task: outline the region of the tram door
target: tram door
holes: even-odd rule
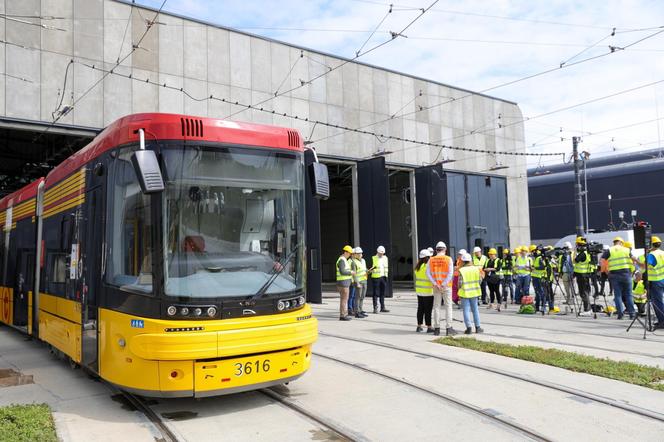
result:
[[[84,213],[84,222],[80,223],[81,259],[81,276],[80,280],[82,309],[82,364],[95,371],[99,372],[98,361],[98,323],[97,319],[99,292],[101,273],[101,260],[103,236],[103,218],[102,214],[103,206],[101,187],[97,187],[86,194],[87,209]]]
[[[33,285],[34,263],[34,253],[31,251],[22,250],[19,254],[17,263],[18,265],[15,282],[14,293],[14,300],[13,323],[15,326],[24,327],[28,327],[28,310],[30,306],[29,294],[32,290]]]

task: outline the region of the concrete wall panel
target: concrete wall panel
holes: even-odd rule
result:
[[[74,80],[73,70],[74,66],[70,65],[71,57],[47,52],[42,52],[41,57],[41,101],[40,112],[42,121],[50,121],[54,119],[54,114],[58,109],[59,104],[66,105],[71,105]],[[72,124],[72,113],[59,120],[62,124]]]
[[[159,51],[158,56],[159,72],[170,75],[177,76],[184,76],[184,32],[183,27],[185,22],[181,19],[168,16],[160,16],[159,21],[166,24],[160,27],[159,34]]]
[[[132,59],[132,29],[133,17],[138,15],[138,9],[116,2],[105,2],[103,10],[104,17],[103,34],[104,48],[103,55],[104,61],[108,63],[116,63],[122,58],[127,57],[123,64],[126,65],[131,65]],[[78,20],[81,22],[89,21],[84,16]]]
[[[270,43],[261,39],[254,38],[251,42],[251,90],[272,94],[277,91],[271,89],[271,70],[266,68],[266,67],[271,65]]]
[[[138,69],[157,72],[159,68],[159,34],[162,28],[168,25],[161,25],[157,23],[161,21],[161,15],[154,24],[150,25],[157,15],[153,12],[149,11],[144,11],[140,14],[133,14],[131,28],[132,32],[131,36],[133,45],[139,45],[132,54],[132,63],[133,67]]]
[[[204,117],[207,117],[208,108],[207,97],[209,97],[207,85],[207,81],[198,80],[190,78],[184,78],[184,82],[183,87],[191,97],[185,95],[183,99],[184,101],[184,111],[186,114]]]
[[[207,26],[188,23],[184,27],[184,48],[183,52],[184,66],[184,76],[188,78],[205,81],[207,80],[208,67],[207,66],[208,59],[207,38]]]
[[[132,81],[132,113],[151,112],[157,112],[159,109],[159,87],[148,82],[142,81]],[[153,72],[140,70],[141,69],[133,69],[133,77],[140,79],[149,79],[153,81],[157,80],[157,74]]]
[[[179,91],[163,87],[159,87],[159,112],[180,113],[184,113],[184,95]],[[184,87],[184,82],[182,77],[159,73],[159,83],[174,87],[179,89]]]
[[[31,48],[39,48],[41,34],[40,27],[12,20],[5,20],[6,34],[7,41]],[[23,0],[19,1],[5,1],[6,14],[11,15],[36,16],[40,16],[40,0]],[[26,18],[26,19],[21,18],[20,20],[28,21],[34,23],[40,22],[35,19]],[[49,31],[53,33],[58,31]]]
[[[104,116],[101,110],[104,104],[104,84],[101,80],[103,75],[101,70],[89,68],[76,62],[73,66],[74,99],[73,120],[74,124],[83,126],[96,127],[104,127]],[[123,89],[117,89],[112,91],[116,94],[120,91],[129,91],[130,87]],[[92,60],[80,60],[83,62],[90,65],[94,63]],[[105,69],[110,69],[113,65],[107,65]],[[117,77],[110,74],[108,77]],[[117,69],[123,69],[121,66]]]
[[[117,75],[110,74],[103,80],[103,92],[104,96],[103,105],[103,126],[108,125],[119,118],[132,113],[132,96],[133,80]],[[131,74],[131,68],[124,66],[118,66],[115,70],[119,73],[126,75]],[[115,64],[106,64],[108,69],[112,68]]]
[[[218,28],[208,28],[207,32],[208,68],[208,81],[219,84],[230,85],[230,53],[229,32]]]
[[[5,50],[6,52],[6,70],[5,83],[7,116],[35,120],[40,120],[40,108],[41,103],[40,96],[40,87],[41,89],[40,76],[41,71],[40,62],[40,52],[19,47],[7,45]]]
[[[84,58],[90,60],[103,60],[104,48],[104,0],[74,0],[73,4],[74,30],[74,56]]]
[[[230,86],[214,83],[208,83],[208,93],[218,99],[213,99],[207,101],[208,109],[207,113],[210,118],[222,118],[230,113],[230,103],[221,101],[222,98],[227,99],[230,95]]]
[[[41,29],[41,46],[43,50],[59,52],[66,54],[73,54],[73,4],[72,0],[41,0],[41,16],[65,17],[61,20],[45,21],[44,23],[64,30],[65,31]]]
[[[233,87],[238,87],[247,89],[251,89],[251,50],[250,37],[232,32],[229,39],[230,49],[230,85]]]

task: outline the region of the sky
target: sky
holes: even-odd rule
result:
[[[349,58],[363,46],[366,51],[385,41],[392,40],[357,60],[473,91],[485,91],[489,95],[517,102],[525,118],[526,149],[532,153],[571,152],[571,136],[582,136],[581,148],[593,157],[664,147],[664,0],[472,0],[460,1],[440,0],[423,15],[420,9],[429,7],[435,0],[401,0],[390,9],[390,2],[379,0],[282,0],[278,2],[259,0],[167,0],[163,10]],[[528,161],[531,167],[562,163],[562,157],[533,157]],[[417,18],[403,35],[391,40],[390,31],[398,31]],[[164,0],[136,0],[140,4],[158,8]],[[551,72],[503,87],[494,87],[549,70]],[[487,129],[498,125],[494,122],[487,122]]]

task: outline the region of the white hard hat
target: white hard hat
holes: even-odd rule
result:
[[[473,253],[479,252],[482,252],[482,249],[480,247],[476,246],[475,248],[474,246]]]
[[[384,255],[385,251],[385,248],[381,245],[382,246],[378,246],[377,251],[377,253],[383,253]]]
[[[436,249],[445,249],[447,248],[445,243],[443,241],[439,241],[436,245]]]
[[[434,249],[430,247],[428,248],[427,249],[431,255],[434,251]]]
[[[470,262],[472,261],[472,257],[467,253],[465,253],[461,258],[463,262]]]
[[[426,249],[422,249],[419,253],[419,258],[425,258],[431,256],[428,250]]]
[[[463,256],[463,255],[467,254],[467,251],[464,249],[460,249],[458,253],[458,254]]]
[[[364,251],[360,248],[362,247],[356,247],[353,252],[357,254],[362,254],[363,252]]]
[[[564,248],[568,248],[571,249],[572,247],[571,241],[570,243],[569,241],[564,243]]]

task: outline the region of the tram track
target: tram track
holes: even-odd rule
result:
[[[495,374],[504,377],[540,386],[552,390],[572,395],[583,399],[602,404],[628,412],[639,416],[646,417],[659,422],[664,423],[664,414],[656,412],[640,407],[624,403],[608,398],[574,388],[537,379],[532,377],[510,372],[502,371],[496,368],[469,362],[458,359],[425,352],[417,351],[387,343],[382,342],[350,337],[319,331],[319,335],[327,337],[370,345],[398,351],[422,357],[435,359]],[[315,352],[313,353],[319,356],[325,356]]]
[[[468,412],[479,415],[491,421],[500,426],[505,427],[510,431],[519,433],[522,436],[526,436],[529,440],[550,442],[552,440],[538,432],[494,413],[446,394],[440,393],[420,385],[362,365],[340,358],[322,354],[317,352],[312,353],[318,357],[360,370],[371,374],[409,387],[418,391],[437,398],[453,405]]]
[[[142,398],[136,395],[118,389],[120,395],[132,406],[146,416],[162,436],[159,442],[183,442],[183,439],[178,436],[175,432],[171,430],[164,420],[155,411],[151,409],[147,402]]]
[[[256,391],[287,408],[296,412],[321,426],[336,436],[336,440],[343,441],[366,441],[367,439],[360,435],[336,423],[325,417],[315,413],[298,404],[286,396],[278,392],[273,388],[267,388]]]
[[[664,355],[655,355],[634,351],[618,349],[613,349],[602,347],[558,341],[540,338],[536,338],[525,336],[509,335],[484,331],[483,335],[499,337],[510,339],[515,339],[537,343],[537,342],[593,350],[605,351],[607,352],[625,354],[656,359],[664,358]],[[392,322],[364,318],[362,322],[389,325],[394,325],[406,328],[412,328],[411,324]],[[494,324],[482,321],[482,325],[487,324],[500,326],[500,324]],[[319,315],[319,317],[327,317],[333,320],[333,316],[323,316]],[[607,337],[607,336],[597,334],[592,336]],[[543,330],[536,328],[532,327],[532,329]],[[404,315],[397,315],[403,317]]]

